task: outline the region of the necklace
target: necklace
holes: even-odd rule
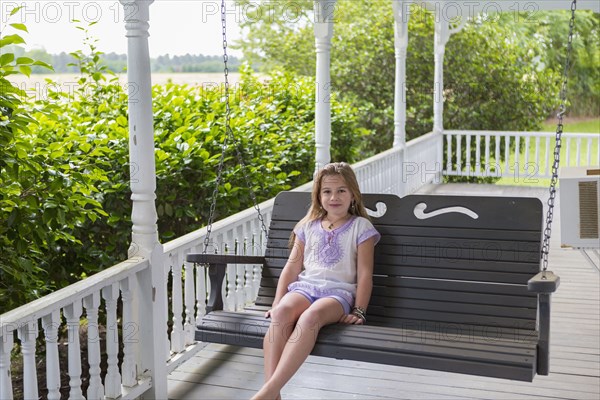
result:
[[[325,217],[326,221],[330,223],[329,224],[327,228],[328,230],[332,230],[335,225],[336,224],[340,221],[344,219],[349,215],[347,214],[342,217],[333,221],[333,222],[328,219],[330,218]]]

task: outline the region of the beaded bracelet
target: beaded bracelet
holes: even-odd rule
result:
[[[354,307],[352,310],[352,314],[356,316],[362,320],[364,324],[366,322],[366,318],[365,314],[366,312],[364,308],[358,307]]]

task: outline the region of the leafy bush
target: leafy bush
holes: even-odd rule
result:
[[[0,228],[0,313],[40,296],[69,280],[68,265],[61,262],[61,249],[67,246],[80,246],[81,242],[76,236],[81,227],[105,214],[100,204],[90,195],[96,191],[97,171],[88,158],[75,154],[65,157],[77,143],[78,137],[66,132],[56,135],[43,135],[37,124],[37,119],[54,121],[59,117],[56,108],[50,105],[40,110],[33,109],[27,102],[27,94],[11,83],[6,77],[13,74],[29,75],[34,65],[52,69],[47,64],[25,57],[17,57],[12,53],[4,50],[7,46],[26,43],[17,31],[27,32],[26,25],[13,23],[1,28],[3,33],[12,28],[16,33],[2,35],[0,43],[0,127]],[[15,8],[10,15],[18,13],[19,8]]]

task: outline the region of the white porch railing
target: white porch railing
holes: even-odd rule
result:
[[[534,183],[540,178],[549,178],[553,175],[551,170],[554,157],[553,152],[555,141],[555,132],[465,131],[449,130],[444,132],[445,138],[445,166],[444,175],[455,176],[494,177],[512,177],[519,182]],[[597,165],[600,157],[599,135],[576,133],[563,133],[562,138],[561,166],[586,166]]]
[[[142,342],[143,338],[138,332],[144,317],[137,312],[137,304],[143,300],[141,278],[149,271],[149,261],[139,258],[133,258],[28,304],[1,315],[0,346],[0,399],[13,399],[13,387],[10,371],[16,336],[20,349],[23,377],[22,398],[27,399],[37,399],[44,396],[50,399],[61,399],[61,372],[59,368],[59,353],[67,351],[69,398],[83,398],[82,387],[82,347],[80,336],[86,341],[89,376],[86,394],[87,399],[122,398],[137,398],[152,386],[140,367],[139,353],[149,345]],[[38,388],[38,374],[45,372],[37,370],[36,353],[37,340],[42,334],[45,341],[45,366],[46,383],[44,388]],[[101,354],[101,335],[106,337],[105,356]],[[101,324],[99,320],[99,312],[102,307],[107,320]],[[101,376],[101,357],[105,357],[106,373]],[[67,338],[61,337],[60,332],[66,330]],[[122,350],[122,358],[117,357]]]
[[[47,392],[48,399],[60,398],[59,353],[67,352],[68,361],[69,399],[82,396],[82,364],[80,334],[87,330],[87,357],[90,375],[86,398],[134,398],[140,396],[153,385],[140,368],[140,352],[148,350],[138,332],[144,323],[144,316],[139,314],[138,303],[151,297],[152,288],[142,287],[145,273],[149,273],[149,261],[135,257],[89,278],[0,316],[0,399],[12,399],[16,388],[10,374],[11,366],[22,363],[23,371],[21,392],[26,400]],[[169,330],[167,371],[171,371],[204,347],[194,339],[194,325],[204,314],[209,289],[205,269],[184,262],[187,253],[203,251],[206,227],[164,244],[164,280],[169,286],[170,297],[164,299],[168,315],[162,316]],[[445,135],[446,175],[494,176],[514,159],[548,166],[553,146],[552,133],[447,131]],[[425,184],[440,181],[442,136],[430,133],[408,142],[404,148],[394,148],[355,164],[354,168],[363,192],[396,194],[401,196],[412,193]],[[264,254],[265,240],[255,209],[251,208],[215,223],[212,230],[209,252],[257,255]],[[240,310],[256,297],[261,273],[258,265],[229,266],[223,288],[225,309]],[[565,134],[564,145],[568,155],[562,164],[590,165],[598,160],[598,135]],[[42,335],[46,340],[46,388],[38,388],[37,384],[40,371],[36,371],[36,339]],[[273,203],[273,199],[259,204],[266,226],[270,223]],[[105,333],[105,353],[101,354],[99,331]],[[307,191],[312,188],[311,182],[293,190]],[[58,333],[67,331],[66,347]],[[548,169],[538,171],[540,177],[549,175]],[[462,156],[463,148],[472,156],[466,159]],[[101,372],[101,358],[105,360],[105,371]],[[512,152],[515,148],[521,150],[516,157]],[[99,314],[106,315],[106,321],[99,319]],[[490,167],[498,160],[497,169]]]

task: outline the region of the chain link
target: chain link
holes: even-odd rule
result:
[[[255,209],[258,214],[258,218],[261,224],[261,228],[267,238],[268,235],[266,225],[250,180],[247,173],[241,150],[231,128],[230,124],[231,114],[229,84],[228,55],[227,51],[228,45],[227,41],[226,18],[226,0],[222,0],[221,6],[222,44],[223,48],[224,80],[225,116],[225,128],[226,134],[223,140],[222,148],[217,171],[217,176],[214,189],[212,195],[207,227],[207,233],[204,240],[204,248],[203,253],[205,254],[209,246],[219,189],[221,184],[225,158],[228,145],[228,140],[231,140],[234,145],[237,157],[239,163]]]
[[[542,267],[542,271],[547,271],[548,265],[548,259],[551,233],[552,233],[551,227],[554,216],[554,210],[556,194],[556,187],[558,180],[558,174],[560,163],[560,153],[562,145],[563,122],[563,118],[566,112],[567,86],[567,79],[570,66],[570,62],[572,50],[572,44],[574,32],[575,15],[576,7],[576,0],[573,0],[571,4],[571,16],[569,24],[569,31],[565,64],[562,76],[562,84],[560,92],[560,100],[561,102],[557,116],[558,120],[555,139],[554,156],[552,167],[552,175],[549,190],[548,208],[546,218],[544,233],[544,237],[541,251]]]

